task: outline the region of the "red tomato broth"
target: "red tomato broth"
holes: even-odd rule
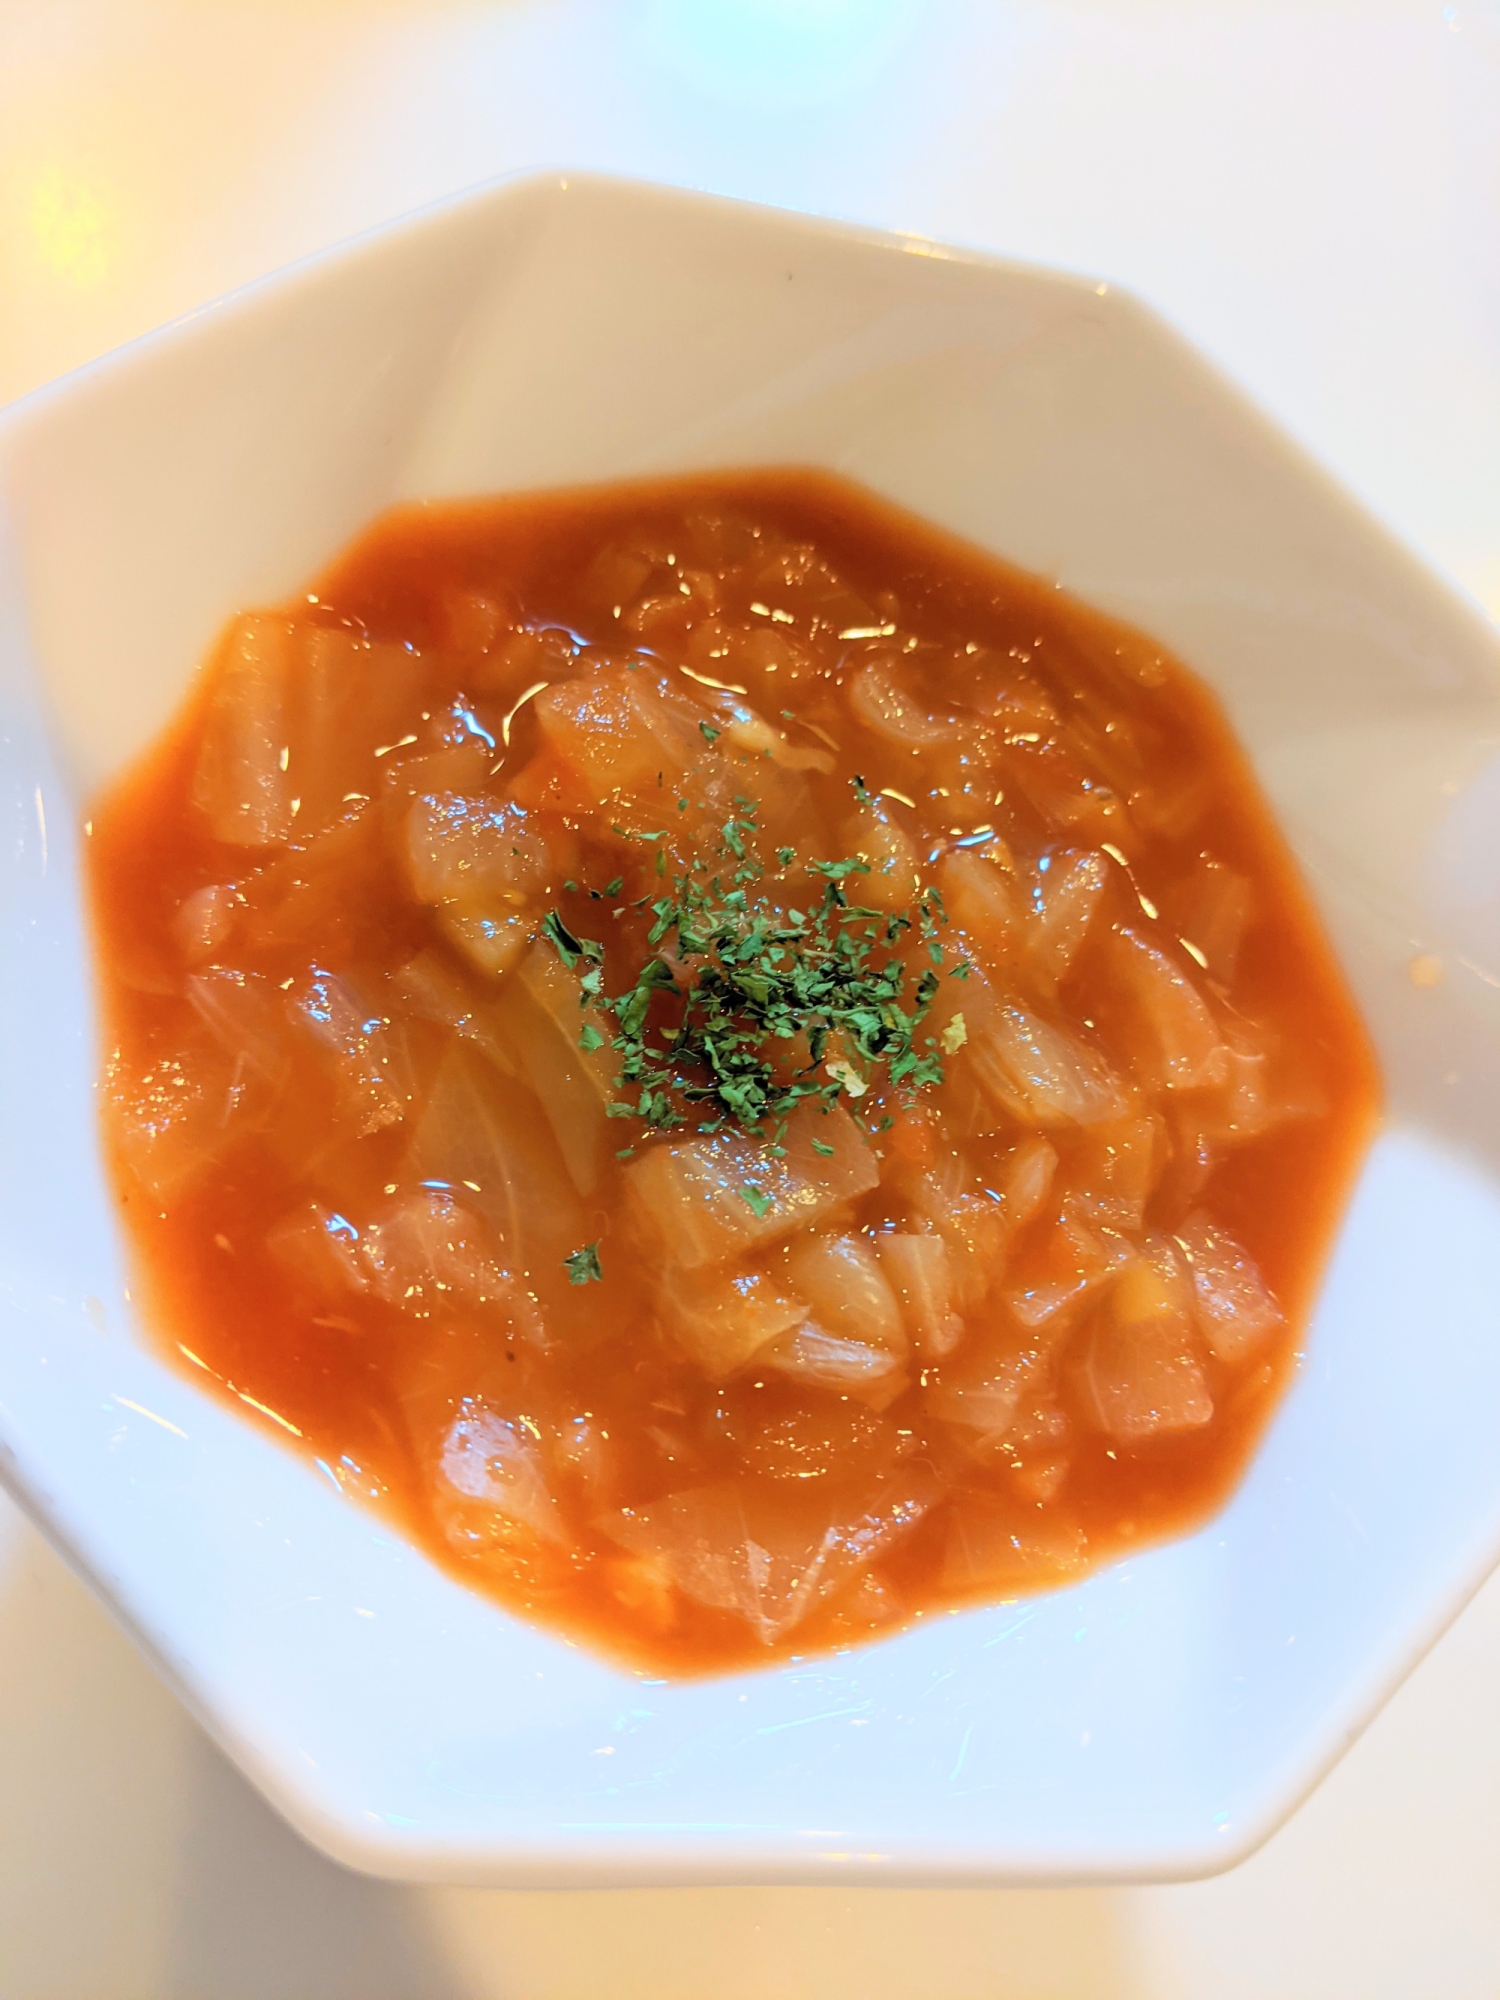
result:
[[[401,510],[377,520],[299,602],[232,626],[174,726],[95,809],[88,857],[108,1048],[104,1122],[126,1229],[159,1335],[262,1421],[279,1421],[345,1490],[388,1511],[436,1561],[519,1612],[655,1673],[701,1674],[857,1642],[954,1605],[1033,1592],[1200,1522],[1231,1490],[1280,1395],[1379,1096],[1369,1043],[1278,832],[1213,697],[1149,639],[829,475],[771,470]],[[798,854],[751,893],[811,899],[807,861],[895,850],[947,898],[933,1032],[965,1016],[941,1084],[798,1111],[794,1188],[824,1203],[816,1224],[719,1250],[741,1285],[727,1306],[712,1258],[672,1274],[708,1209],[665,1213],[684,1132],[602,1117],[619,1056],[570,1047],[576,977],[537,932],[546,911],[606,943],[604,992],[626,987],[650,949],[636,899],[662,893],[654,853],[713,853],[725,796],[757,798],[757,823]],[[1065,1037],[1049,1084],[1011,1046],[1038,1022]],[[1257,1271],[1216,1321],[1209,1298],[1235,1245]],[[572,1284],[563,1258],[595,1241],[603,1279]],[[1084,1275],[1090,1289],[1038,1319],[1046,1288]],[[678,759],[653,804],[648,766]],[[847,881],[876,898],[893,870]]]

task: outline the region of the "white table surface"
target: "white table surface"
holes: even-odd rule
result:
[[[1500,616],[1500,0],[1035,0],[0,0],[0,402],[275,265],[435,197],[521,165],[589,165],[846,215],[1095,272],[1135,288],[1168,313],[1456,585]],[[348,1875],[304,1848],[226,1766],[61,1564],[9,1510],[0,1513],[0,2000],[1210,2000],[1494,2000],[1500,1993],[1500,1581],[1483,1593],[1323,1788],[1263,1852],[1227,1877],[1184,1887],[1036,1892],[744,1890],[551,1895],[397,1889]]]

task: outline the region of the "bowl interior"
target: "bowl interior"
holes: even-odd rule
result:
[[[1227,1861],[1275,1823],[1475,1585],[1500,1548],[1500,1061],[1500,682],[1494,638],[1144,309],[1102,286],[795,218],[619,184],[541,178],[484,191],[258,286],[24,403],[0,422],[0,1428],[7,1478],[125,1617],[240,1762],[305,1831],[348,1860],[402,1874],[521,1881],[1188,1873]],[[1221,693],[1292,839],[1378,1041],[1392,1113],[1352,1207],[1297,1381],[1238,1497],[1206,1530],[1050,1598],[965,1613],[847,1656],[691,1687],[645,1683],[473,1599],[276,1445],[161,1363],[137,1328],[95,1152],[91,1082],[96,1057],[77,865],[88,796],[161,727],[226,616],[291,592],[389,503],[697,467],[789,461],[828,465],[1158,634]],[[1441,983],[1418,989],[1405,968],[1418,952],[1443,960]]]

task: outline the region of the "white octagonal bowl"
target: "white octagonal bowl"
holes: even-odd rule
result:
[[[893,237],[638,186],[544,176],[486,189],[270,279],[41,392],[0,418],[0,1473],[251,1779],[312,1841],[350,1864],[393,1876],[524,1885],[641,1882],[1147,1878],[1207,1872],[1242,1855],[1292,1809],[1500,1555],[1500,678],[1494,637],[1143,308],[1103,286]],[[225,616],[289,593],[389,502],[681,469],[782,460],[831,466],[1152,630],[1219,690],[1290,833],[1379,1043],[1391,1113],[1355,1197],[1297,1379],[1235,1501],[1204,1530],[1047,1598],[964,1612],[850,1654],[702,1683],[669,1686],[620,1671],[472,1596],[295,1457],[248,1411],[242,1421],[159,1360],[135,1321],[94,1137],[95,1038],[78,860],[85,801],[167,718]],[[1439,956],[1447,976],[1422,989],[1406,973],[1414,953]]]

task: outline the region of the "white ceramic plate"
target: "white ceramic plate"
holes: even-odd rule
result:
[[[310,1839],[351,1864],[398,1877],[501,1883],[1177,1877],[1226,1865],[1267,1834],[1334,1758],[1500,1555],[1500,677],[1494,638],[1145,309],[1102,286],[903,239],[632,185],[546,176],[487,189],[267,280],[44,391],[0,417],[0,1441],[4,1478],[129,1627],[239,1765]],[[1235,1502],[1204,1531],[1048,1598],[954,1615],[850,1655],[692,1686],[623,1673],[471,1596],[284,1448],[252,1411],[241,1420],[158,1359],[135,1323],[94,1139],[95,1044],[77,865],[86,800],[167,718],[225,616],[290,592],[389,502],[759,460],[830,465],[1154,631],[1222,693],[1301,857],[1381,1049],[1392,1115],[1356,1196],[1298,1378]],[[1415,953],[1439,955],[1446,977],[1419,989],[1405,969]]]

